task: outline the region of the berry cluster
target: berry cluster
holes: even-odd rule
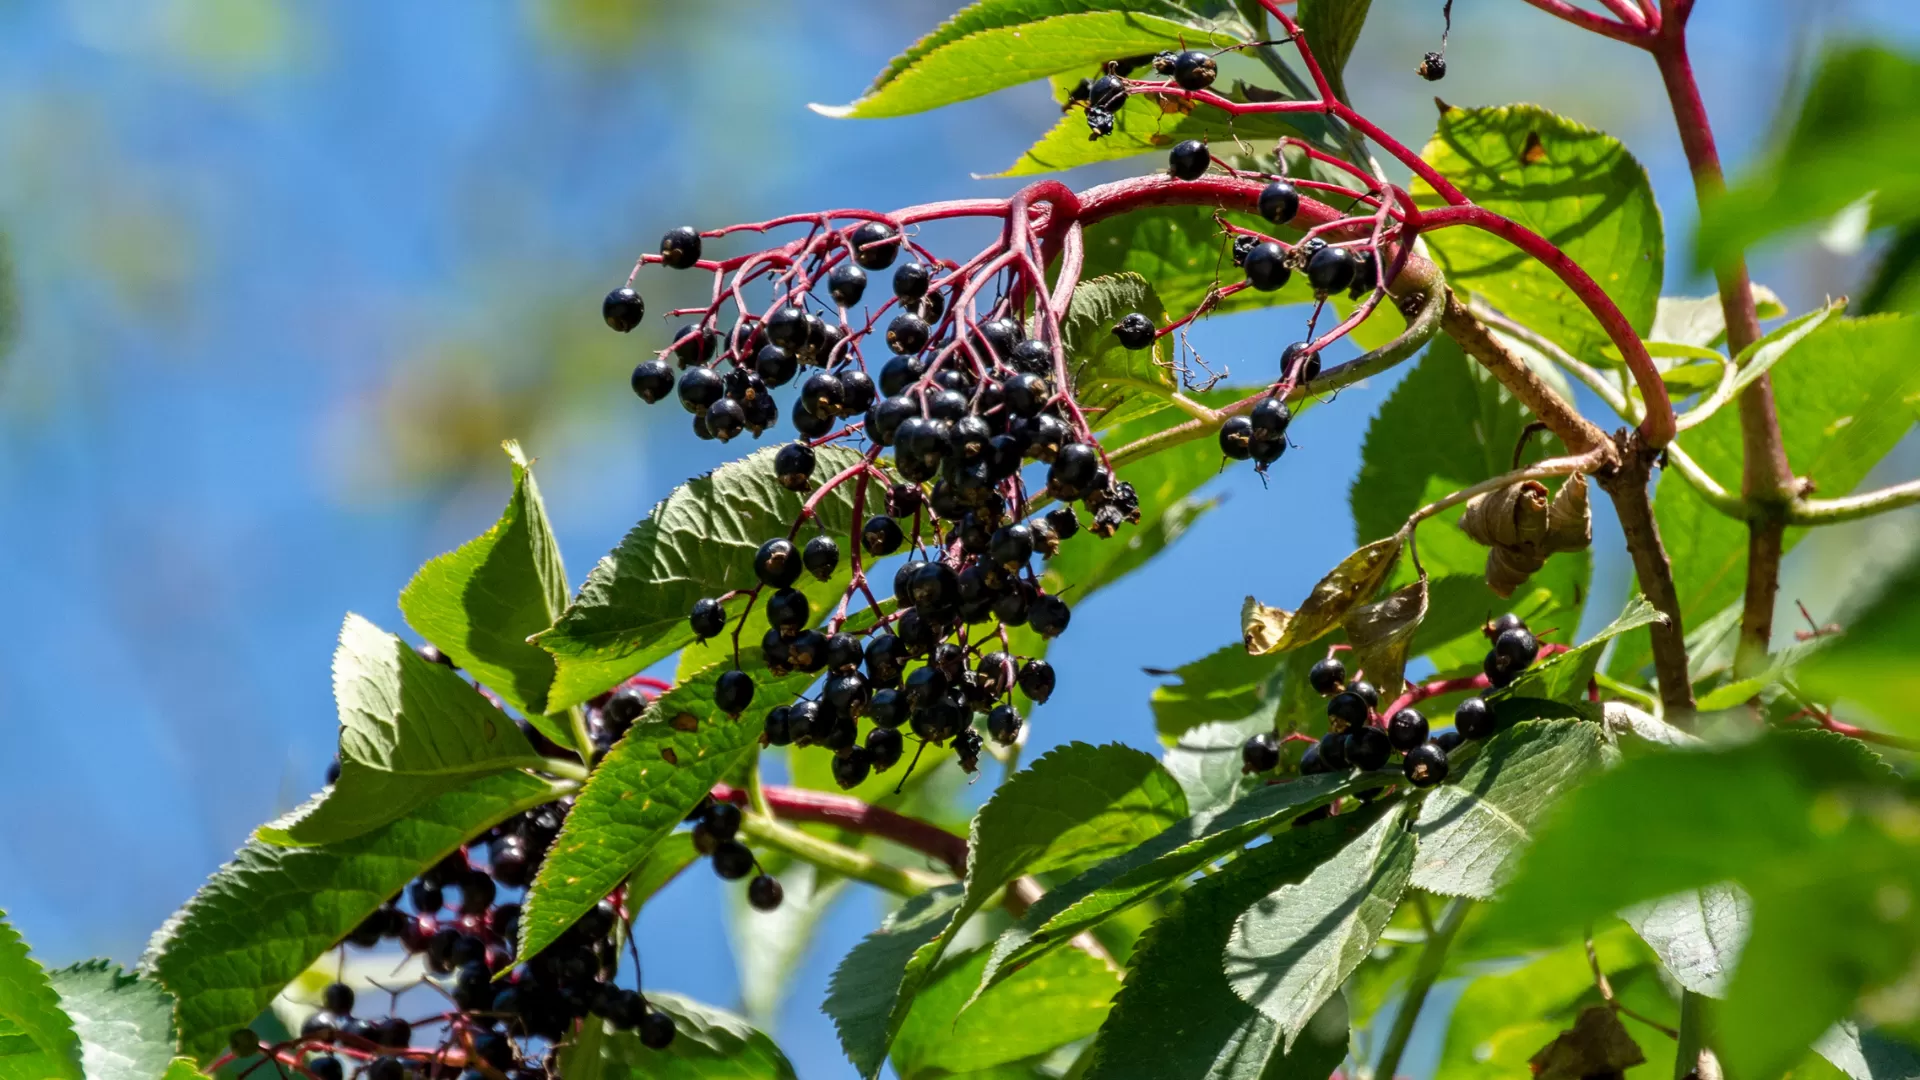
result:
[[[1200,91],[1208,89],[1218,77],[1215,55],[1197,49],[1125,58],[1108,62],[1105,73],[1095,80],[1084,79],[1070,92],[1067,107],[1082,107],[1090,131],[1089,141],[1111,135],[1115,127],[1115,118],[1129,93],[1127,78],[1143,63],[1150,64],[1154,71],[1186,91]]]
[[[1332,654],[1309,669],[1309,684],[1327,700],[1328,734],[1309,747],[1301,757],[1300,772],[1304,775],[1349,769],[1373,771],[1387,767],[1396,753],[1401,756],[1401,769],[1408,783],[1419,789],[1443,782],[1449,773],[1449,755],[1467,740],[1482,740],[1495,733],[1495,715],[1484,694],[1466,698],[1455,710],[1453,728],[1432,733],[1427,718],[1411,704],[1398,709],[1386,718],[1379,715],[1379,691],[1363,678],[1350,680],[1344,663]],[[1533,662],[1539,652],[1538,643],[1519,617],[1508,613],[1488,623],[1482,632],[1494,643],[1483,664],[1489,690],[1506,686]],[[1250,774],[1273,771],[1281,761],[1281,740],[1272,732],[1262,732],[1248,739],[1242,747],[1243,770]]]

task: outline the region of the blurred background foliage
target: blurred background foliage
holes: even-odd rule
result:
[[[626,369],[672,329],[658,314],[690,299],[688,282],[650,277],[648,327],[624,339],[599,325],[597,299],[669,225],[750,220],[800,208],[908,203],[1014,189],[1018,180],[972,180],[1016,160],[1059,116],[1039,84],[901,121],[831,122],[803,106],[852,100],[892,54],[954,10],[952,0],[544,0],[303,5],[283,0],[18,0],[0,6],[0,590],[0,721],[15,768],[0,786],[0,899],[43,957],[136,956],[148,934],[253,827],[317,788],[335,736],[327,663],[344,609],[399,626],[393,598],[416,566],[490,524],[502,498],[497,443],[516,436],[535,457],[574,580],[671,486],[744,450],[693,441],[679,412],[641,409],[625,388]],[[1070,738],[1154,744],[1145,665],[1174,667],[1233,639],[1242,594],[1296,595],[1353,545],[1345,499],[1369,416],[1403,375],[1397,372],[1304,417],[1270,489],[1242,470],[1203,491],[1223,501],[1179,541],[1180,550],[1103,594],[1054,651],[1063,688],[1036,717],[1034,753]],[[1538,103],[1622,138],[1650,171],[1667,221],[1667,293],[1705,295],[1712,282],[1691,269],[1692,190],[1659,86],[1645,58],[1508,0],[1458,0],[1445,83],[1424,84],[1412,68],[1439,37],[1439,0],[1377,0],[1347,76],[1354,103],[1413,146],[1433,130],[1435,90],[1453,104]],[[1914,45],[1920,14],[1907,0],[1702,0],[1693,30],[1702,83],[1730,164],[1759,157],[1823,41],[1854,36]],[[1758,255],[1754,273],[1799,313],[1840,294],[1871,310],[1920,305],[1920,241],[1848,225],[1843,216]],[[742,1000],[713,880],[694,874],[665,893],[641,934],[650,980],[720,1004]],[[818,1005],[831,964],[873,923],[872,897],[842,888],[775,1026],[803,1075],[837,1075],[843,1059]],[[1913,544],[1914,515],[1821,531],[1796,552],[1783,593],[1824,618],[1864,566],[1887,564]],[[1242,381],[1268,376],[1300,310],[1213,319],[1193,342]],[[1628,577],[1610,521],[1598,523],[1594,590],[1621,595]],[[1172,595],[1150,634],[1098,614]],[[1887,460],[1870,483],[1920,472],[1911,443]],[[1159,165],[1144,159],[1078,169],[1076,184]]]

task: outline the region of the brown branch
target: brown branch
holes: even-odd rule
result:
[[[1441,326],[1467,354],[1485,367],[1535,416],[1557,437],[1572,455],[1612,446],[1612,442],[1601,429],[1585,418],[1568,402],[1547,385],[1523,358],[1494,337],[1490,329],[1450,292]]]
[[[776,785],[763,785],[762,790],[769,808],[782,820],[827,824],[861,834],[880,837],[944,862],[956,876],[965,876],[968,854],[967,840],[937,826],[849,796]],[[715,784],[710,793],[717,800],[747,806],[748,791],[725,784]]]

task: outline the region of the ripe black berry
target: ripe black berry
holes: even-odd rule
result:
[[[750,704],[754,693],[754,685],[751,677],[741,670],[735,669],[723,673],[716,682],[715,697],[716,706],[729,715],[737,716]]]
[[[1262,773],[1271,771],[1278,766],[1281,756],[1280,744],[1273,732],[1260,732],[1249,738],[1242,746],[1243,771],[1247,773]]]
[[[1155,326],[1152,319],[1143,313],[1135,312],[1125,316],[1114,326],[1112,331],[1123,347],[1129,350],[1138,350],[1148,348],[1153,342],[1155,335]]]
[[[840,263],[828,275],[828,292],[835,302],[844,307],[850,307],[858,303],[862,297],[867,283],[867,275],[859,266],[851,263]]]
[[[703,414],[724,397],[725,387],[722,378],[712,370],[704,367],[687,369],[681,376],[678,383],[678,396],[684,408],[690,413]]]
[[[1465,740],[1458,730],[1450,728],[1439,732],[1433,736],[1432,741],[1443,750],[1450,754]]]
[[[1416,71],[1424,79],[1428,81],[1439,81],[1445,77],[1447,66],[1444,58],[1439,52],[1428,52],[1423,55],[1422,61]]]
[[[1030,660],[1022,667],[1017,678],[1017,683],[1021,691],[1031,700],[1038,704],[1044,704],[1050,697],[1056,686],[1056,678],[1054,670],[1046,660]]]
[[[697,323],[682,328],[675,337],[670,347],[680,368],[704,365],[713,358],[720,345],[720,334],[703,332]]]
[[[817,536],[808,542],[802,553],[802,563],[807,571],[819,580],[824,581],[830,579],[838,568],[840,555],[836,540],[826,536]]]
[[[1505,630],[1494,640],[1491,653],[1492,665],[1504,671],[1516,674],[1531,664],[1537,656],[1539,647],[1537,641],[1531,633],[1523,627]]]
[[[1046,375],[1053,370],[1053,357],[1051,349],[1042,341],[1030,338],[1019,342],[1013,348],[1010,355],[1010,361],[1015,370],[1031,374]]]
[[[373,1058],[367,1065],[363,1074],[364,1080],[406,1080],[407,1071],[403,1063],[396,1057],[383,1055]]]
[[[868,703],[867,715],[879,729],[896,728],[907,720],[910,709],[908,699],[902,690],[888,688],[876,691]]]
[[[737,841],[725,841],[716,846],[712,854],[713,867],[716,874],[725,880],[736,880],[746,876],[754,868],[754,860],[750,851],[742,844]]]
[[[776,910],[783,900],[783,887],[777,879],[769,875],[762,874],[753,878],[749,883],[747,895],[750,905],[757,910],[765,912]]]
[[[783,588],[773,593],[767,603],[767,617],[771,625],[777,630],[789,633],[797,633],[809,624],[811,615],[809,602],[806,596],[795,589]],[[795,666],[804,666],[799,663],[795,657]]]
[[[1014,416],[1031,417],[1040,413],[1052,395],[1051,388],[1044,377],[1030,373],[1019,373],[1008,379],[1002,385],[1003,398],[1008,409]]]
[[[1285,434],[1291,419],[1291,412],[1283,400],[1276,396],[1268,396],[1260,401],[1249,415],[1254,442],[1284,442]]]
[[[926,295],[931,281],[931,270],[927,265],[916,260],[902,264],[896,268],[893,279],[893,287],[895,295],[905,301],[915,301]]]
[[[1047,489],[1051,494],[1065,502],[1081,498],[1092,485],[1101,466],[1097,451],[1089,444],[1075,443],[1060,448],[1048,473]]]
[[[802,569],[793,544],[785,538],[778,537],[764,542],[757,552],[753,563],[756,576],[763,584],[776,588],[787,588],[798,580]]]
[[[1373,291],[1379,283],[1380,266],[1376,260],[1376,253],[1371,250],[1356,250],[1351,253],[1354,269],[1352,282],[1349,288],[1349,299],[1357,300]]]
[[[901,246],[898,232],[890,226],[876,221],[868,221],[856,228],[851,235],[851,241],[855,250],[855,258],[860,266],[873,271],[886,269],[895,261]]]
[[[944,611],[954,606],[960,600],[958,577],[954,570],[943,562],[921,562],[912,573],[908,582],[910,602],[924,613]]]
[[[644,317],[645,305],[641,296],[632,287],[620,287],[610,292],[603,301],[603,317],[607,325],[618,332],[629,332],[641,323]]]
[[[864,713],[870,693],[867,681],[858,671],[829,676],[821,695],[826,703],[841,714],[856,718]]]
[[[1404,776],[1416,787],[1428,787],[1439,783],[1446,779],[1448,772],[1448,753],[1434,742],[1427,742],[1413,748],[1405,753],[1403,764]]]
[[[344,1067],[338,1058],[332,1055],[318,1055],[306,1061],[306,1070],[317,1080],[344,1080]]]
[[[741,433],[746,426],[746,416],[744,408],[736,399],[722,398],[711,406],[704,416],[696,418],[704,423],[713,437],[725,442]]]
[[[1324,696],[1331,696],[1344,688],[1347,673],[1343,662],[1336,658],[1330,656],[1312,665],[1308,676],[1309,682],[1314,690]]]
[[[842,369],[838,377],[842,384],[843,400],[838,411],[838,416],[847,417],[864,412],[873,405],[876,397],[875,387],[870,377],[863,371],[856,368]]]
[[[1173,59],[1173,80],[1182,88],[1189,91],[1201,91],[1211,86],[1217,75],[1217,66],[1213,57],[1199,50],[1188,50],[1180,53]]]
[[[1483,670],[1491,688],[1498,689],[1510,685],[1520,674],[1519,670],[1501,666],[1497,661],[1497,654],[1489,650],[1484,659]]]
[[[764,722],[764,732],[768,745],[785,746],[791,744],[794,738],[791,722],[791,707],[783,705],[770,710]]]
[[[1340,771],[1349,768],[1347,752],[1349,744],[1349,735],[1344,732],[1333,732],[1322,738],[1317,745],[1322,761],[1329,771]]]
[[[1364,771],[1373,771],[1384,767],[1393,751],[1388,734],[1377,727],[1363,726],[1352,731],[1349,735],[1347,753],[1350,764]]]
[[[660,249],[663,265],[678,269],[691,268],[701,258],[702,238],[698,231],[689,226],[681,226],[668,231],[661,241]]]
[[[1285,251],[1277,242],[1266,241],[1255,244],[1245,257],[1244,266],[1248,283],[1259,291],[1274,291],[1284,286],[1290,278],[1290,271],[1285,264]]]
[[[1479,740],[1489,737],[1495,732],[1496,719],[1493,709],[1485,699],[1480,697],[1469,697],[1457,706],[1454,715],[1455,729],[1462,738]]]
[[[675,1027],[671,1018],[664,1013],[657,1011],[648,1011],[641,1019],[638,1025],[639,1039],[645,1047],[655,1050],[663,1050],[673,1042],[675,1035]]]
[[[1048,595],[1040,597],[1033,602],[1029,614],[1029,625],[1044,637],[1049,638],[1057,637],[1067,629],[1071,615],[1068,605],[1057,596]]]
[[[1348,731],[1366,725],[1370,715],[1370,709],[1364,698],[1352,688],[1336,695],[1328,701],[1329,731],[1340,732]]]
[[[834,780],[843,790],[855,787],[866,780],[871,772],[873,764],[873,755],[863,747],[854,746],[838,754],[832,763],[831,770]]]
[[[897,522],[891,517],[884,515],[874,515],[864,523],[861,534],[861,545],[868,554],[878,557],[888,556],[898,551],[905,541],[904,533]]]
[[[1329,246],[1316,251],[1307,259],[1306,270],[1309,282],[1317,297],[1323,298],[1330,294],[1344,290],[1352,283],[1355,265],[1345,249]]]
[[[925,347],[929,338],[929,324],[917,314],[907,312],[895,316],[888,326],[886,332],[886,340],[890,349],[897,354],[908,354],[917,353]]]
[[[996,529],[990,540],[988,553],[993,560],[1010,571],[1026,565],[1033,554],[1034,546],[1033,532],[1029,526],[1018,522]]]
[[[1416,708],[1408,707],[1396,712],[1388,722],[1387,735],[1393,749],[1404,752],[1426,741],[1429,733],[1429,722]]]
[[[812,489],[811,478],[816,465],[816,455],[812,448],[802,441],[784,445],[776,455],[774,463],[774,472],[779,483],[790,490],[803,493]]]
[[[1254,437],[1252,421],[1244,416],[1235,416],[1229,418],[1222,426],[1218,434],[1219,447],[1223,455],[1234,460],[1247,460],[1252,456]]]
[[[1481,630],[1490,642],[1496,639],[1507,630],[1516,629],[1527,630],[1526,624],[1517,614],[1506,613],[1488,622]]]
[[[1369,682],[1365,680],[1355,680],[1350,685],[1349,689],[1364,700],[1369,709],[1377,709],[1379,701],[1379,695],[1377,689]]]
[[[845,400],[845,392],[840,380],[836,375],[825,371],[816,371],[803,382],[797,404],[816,417],[829,421],[838,416]]]
[[[788,644],[788,661],[792,667],[807,673],[817,673],[825,669],[826,663],[827,638],[817,630],[806,630],[795,635]]]
[[[1207,145],[1200,140],[1190,139],[1177,144],[1170,153],[1169,170],[1174,177],[1184,180],[1194,180],[1203,175],[1211,164],[1211,158]]]
[[[1297,385],[1309,382],[1318,375],[1321,369],[1321,362],[1318,353],[1306,354],[1310,344],[1306,342],[1296,342],[1287,346],[1283,351],[1281,358],[1281,368],[1283,377],[1291,374]]]
[[[864,744],[866,749],[872,757],[874,771],[884,772],[898,762],[903,754],[904,739],[895,727],[887,726],[877,726],[868,731]]]
[[[1258,212],[1269,221],[1281,224],[1289,222],[1298,212],[1300,201],[1299,196],[1293,185],[1285,180],[1275,180],[1267,185],[1258,196]]]
[[[631,385],[635,394],[648,404],[658,402],[674,390],[676,379],[671,366],[659,359],[651,359],[636,365],[631,377]]]
[[[1330,767],[1326,764],[1318,743],[1309,746],[1303,753],[1300,762],[1300,769],[1301,775],[1313,775],[1330,772]]]

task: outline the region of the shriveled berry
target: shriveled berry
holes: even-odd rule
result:
[[[754,685],[751,676],[740,670],[735,669],[722,673],[716,683],[715,705],[727,714],[736,716],[746,709],[753,697]]]
[[[670,230],[663,237],[660,247],[663,265],[678,269],[691,268],[700,259],[702,251],[702,238],[698,231],[689,226],[681,226]]]
[[[1422,61],[1416,71],[1426,81],[1439,81],[1445,77],[1447,69],[1446,60],[1442,54],[1430,51],[1424,54]]]
[[[1283,179],[1272,181],[1263,188],[1258,198],[1258,212],[1269,221],[1281,224],[1289,222],[1298,212],[1300,201],[1297,191],[1289,181]]]
[[[1403,761],[1403,771],[1408,781],[1416,787],[1429,787],[1444,781],[1448,774],[1448,753],[1436,743],[1429,741],[1406,752]]]
[[[1155,325],[1152,319],[1143,313],[1135,312],[1125,316],[1113,327],[1112,332],[1118,339],[1123,348],[1136,351],[1151,346],[1155,336]]]
[[[1281,758],[1281,747],[1274,732],[1259,732],[1246,740],[1242,748],[1243,773],[1262,773],[1271,771],[1278,766]]]
[[[756,576],[761,583],[774,588],[787,588],[799,579],[802,568],[793,544],[784,537],[776,537],[763,543],[756,553],[753,566]]]
[[[749,883],[747,895],[750,905],[757,910],[765,912],[776,910],[782,903],[784,892],[779,880],[769,875],[762,874],[753,878]]]
[[[722,842],[716,846],[712,854],[713,867],[717,875],[724,879],[735,880],[746,876],[754,868],[754,860],[750,851],[741,843],[732,840]]]
[[[678,396],[684,408],[690,413],[703,414],[724,397],[725,385],[721,377],[709,368],[697,367],[684,371],[678,380],[677,390]]]
[[[1068,605],[1057,596],[1045,595],[1035,600],[1030,608],[1028,623],[1035,631],[1047,638],[1057,637],[1067,629],[1071,615]]]
[[[1370,715],[1370,709],[1364,698],[1350,689],[1335,695],[1329,701],[1327,707],[1329,730],[1336,732],[1348,731],[1366,725]]]
[[[1196,139],[1190,139],[1177,144],[1169,154],[1169,171],[1176,179],[1193,180],[1203,175],[1211,164],[1211,157],[1206,143]]]
[[[1276,242],[1266,241],[1255,244],[1248,252],[1243,264],[1248,283],[1259,291],[1275,291],[1284,286],[1290,278],[1290,271],[1285,262],[1286,251]]]
[[[1479,740],[1490,737],[1496,729],[1496,718],[1493,708],[1484,698],[1475,696],[1465,699],[1455,708],[1454,719],[1455,729],[1462,738]]]
[[[1387,735],[1393,749],[1404,752],[1428,740],[1429,722],[1416,708],[1408,707],[1397,711],[1388,721]]]
[[[664,361],[656,358],[644,361],[636,366],[631,377],[631,386],[635,394],[648,404],[656,403],[672,393],[677,381],[672,368]]]
[[[608,293],[603,302],[603,318],[609,327],[619,332],[630,332],[644,319],[645,305],[641,296],[632,287],[620,287]]]
[[[1244,416],[1235,416],[1229,418],[1222,426],[1218,434],[1219,447],[1223,455],[1234,460],[1246,460],[1252,457],[1254,437],[1252,421]]]
[[[1392,747],[1387,733],[1374,726],[1363,726],[1350,732],[1347,753],[1350,764],[1364,771],[1373,771],[1384,767],[1392,753]]]
[[[838,568],[840,557],[837,541],[828,536],[818,536],[808,541],[802,553],[802,563],[805,569],[817,579],[823,581],[830,579]]]
[[[964,727],[955,735],[953,745],[957,762],[964,772],[973,773],[978,771],[979,756],[983,747],[983,739],[978,732],[969,727]]]
[[[1354,272],[1354,262],[1344,248],[1328,246],[1315,251],[1307,260],[1306,271],[1309,283],[1318,298],[1344,290],[1351,284]]]
[[[1344,663],[1335,657],[1330,656],[1313,664],[1308,676],[1309,683],[1316,692],[1324,696],[1330,696],[1345,688],[1347,673]]]
[[[1177,54],[1173,62],[1172,76],[1177,85],[1188,91],[1201,91],[1211,86],[1217,76],[1217,63],[1211,55],[1197,50],[1187,50]]]

